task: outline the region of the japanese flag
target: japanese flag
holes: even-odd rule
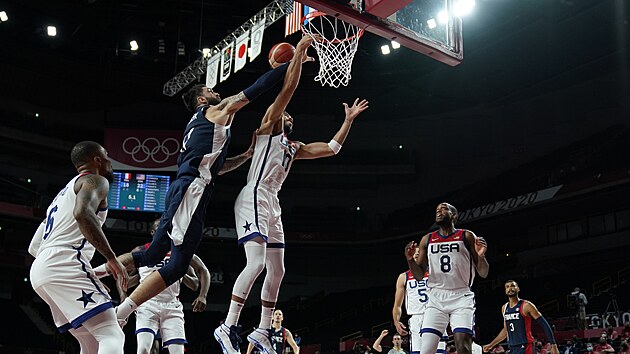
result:
[[[236,72],[242,68],[243,68],[246,62],[247,58],[248,47],[249,37],[249,30],[239,36],[236,40],[234,66],[234,72]]]

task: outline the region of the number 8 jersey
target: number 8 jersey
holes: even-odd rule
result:
[[[428,287],[431,289],[453,290],[460,289],[470,289],[475,276],[475,269],[473,263],[473,259],[470,253],[470,247],[466,240],[464,230],[460,229],[456,229],[452,234],[445,236],[436,231],[430,234],[427,243],[427,254],[430,277],[428,280]]]

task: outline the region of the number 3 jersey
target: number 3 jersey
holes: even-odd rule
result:
[[[428,272],[424,274],[423,279],[419,281],[414,278],[410,270],[406,272],[405,293],[405,301],[406,311],[408,315],[420,315],[424,313],[428,299],[427,288]]]
[[[473,282],[475,275],[475,269],[470,251],[470,247],[466,240],[464,230],[458,229],[451,234],[446,236],[442,235],[437,231],[432,232],[429,236],[427,244],[427,252],[430,277],[427,284],[430,289],[454,290],[461,289],[465,289],[469,290]]]
[[[89,243],[81,232],[78,224],[73,214],[77,196],[74,190],[75,183],[81,177],[87,174],[86,172],[75,177],[59,192],[50,205],[47,210],[46,218],[35,235],[29,247],[29,252],[36,258],[44,249],[54,248],[81,249],[81,254],[83,258],[89,262],[92,258],[95,252],[95,248]],[[107,209],[97,210],[97,217],[101,226],[105,222],[107,215]],[[40,235],[40,230],[43,226],[43,234]]]

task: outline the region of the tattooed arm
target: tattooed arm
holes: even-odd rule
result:
[[[79,178],[76,183],[74,188],[77,195],[73,214],[78,224],[80,231],[85,237],[107,260],[107,265],[108,269],[121,284],[125,290],[128,276],[126,271],[117,259],[115,254],[111,248],[105,235],[97,218],[97,212],[102,202],[106,199],[109,188],[109,183],[104,177],[90,174]]]

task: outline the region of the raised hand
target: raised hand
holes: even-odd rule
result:
[[[316,60],[312,57],[308,57],[307,51],[310,46],[314,40],[315,39],[309,36],[303,36],[298,43],[296,47],[296,52],[295,56],[300,59],[302,63]]]
[[[405,254],[407,261],[413,260],[416,250],[418,246],[418,244],[414,241],[412,241],[408,243],[405,248]]]
[[[356,98],[352,106],[349,107],[347,103],[343,103],[344,108],[346,117],[345,118],[345,119],[350,121],[351,122],[362,112],[368,108],[369,108],[368,104],[370,103],[368,101],[364,99],[359,102],[359,98]]]
[[[484,238],[482,237],[477,237],[475,241],[475,250],[478,256],[482,257],[486,255],[485,254],[487,250],[487,244]]]

